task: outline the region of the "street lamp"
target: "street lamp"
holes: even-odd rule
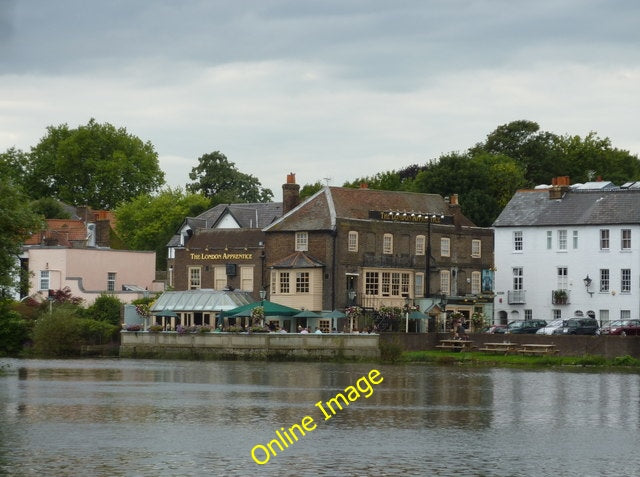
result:
[[[349,302],[350,302],[350,306],[353,306],[356,295],[356,291],[354,289],[350,289],[348,292]],[[353,331],[353,325],[354,315],[349,316],[350,328],[350,333],[354,332]]]
[[[440,306],[441,311],[444,315],[443,324],[443,332],[446,332],[446,312],[447,298],[446,294],[442,293],[440,297],[439,308]]]
[[[264,326],[264,325],[266,321],[266,315],[264,312],[264,302],[266,295],[266,290],[262,289],[259,291],[259,295],[261,300],[261,305],[263,313],[263,321],[262,325]]]
[[[406,324],[406,328],[405,332],[408,333],[409,329],[409,306],[410,300],[408,296],[409,295],[405,296],[405,310]]]

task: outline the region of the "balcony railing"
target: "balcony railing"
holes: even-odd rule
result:
[[[523,290],[509,290],[507,295],[508,303],[509,304],[525,304],[525,291]]]
[[[570,291],[562,289],[560,290],[553,290],[551,293],[551,303],[554,305],[566,305],[570,304]]]

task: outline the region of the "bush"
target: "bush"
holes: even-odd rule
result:
[[[75,356],[80,354],[82,342],[82,331],[81,320],[77,315],[77,307],[59,306],[54,309],[51,314],[45,313],[36,321],[33,334],[34,344],[34,354],[49,357],[60,357]]]
[[[107,322],[113,325],[119,325],[121,321],[121,312],[123,304],[116,296],[105,294],[101,294],[87,310],[87,317],[99,321]]]
[[[403,350],[402,346],[397,339],[391,341],[387,341],[383,339],[379,339],[379,345],[382,361],[395,362],[400,359],[402,354]]]
[[[7,302],[0,304],[0,356],[15,356],[21,353],[24,344],[28,341],[29,331],[29,323],[21,317],[20,314],[9,309]]]

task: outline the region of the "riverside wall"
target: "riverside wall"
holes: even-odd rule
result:
[[[142,332],[122,331],[121,335],[120,356],[129,358],[152,357],[164,358],[171,357],[198,359],[278,359],[287,360],[304,359],[308,360],[339,359],[376,359],[380,357],[379,335],[355,334],[290,334],[268,333],[191,333],[181,334],[174,332]]]
[[[609,359],[621,356],[629,356],[640,359],[640,336],[585,336],[563,335],[511,334],[490,334],[470,333],[466,336],[478,347],[482,347],[483,343],[508,341],[520,344],[556,344],[560,356],[578,356],[591,355],[602,356]],[[410,333],[384,333],[380,335],[381,342],[395,343],[400,345],[405,351],[434,350],[440,339],[451,339],[451,333],[428,333],[424,334]]]

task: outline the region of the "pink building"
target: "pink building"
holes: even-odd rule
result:
[[[49,290],[58,290],[69,286],[72,296],[84,298],[84,305],[90,305],[103,293],[113,294],[126,303],[142,297],[149,292],[158,292],[164,290],[164,283],[155,281],[156,252],[121,250],[91,247],[83,248],[34,245],[25,247],[21,263],[29,268],[29,296],[39,295],[46,299]]]

